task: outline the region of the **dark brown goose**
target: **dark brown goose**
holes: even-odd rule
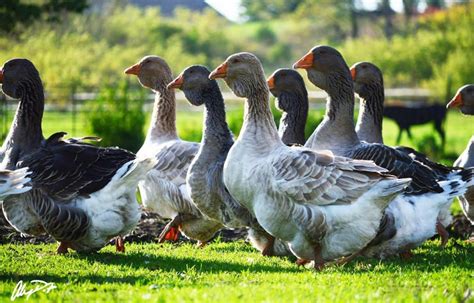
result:
[[[154,161],[149,159],[139,160],[130,152],[117,148],[100,148],[84,143],[79,140],[64,140],[62,132],[54,134],[45,140],[42,134],[41,124],[44,106],[43,86],[38,72],[32,63],[25,59],[13,59],[5,63],[0,72],[4,93],[13,98],[19,99],[19,105],[15,117],[4,145],[5,155],[0,169],[14,169],[28,166],[33,189],[23,194],[9,197],[3,201],[3,211],[9,223],[21,233],[36,235],[45,232],[61,242],[57,252],[64,253],[70,248],[80,251],[95,251],[106,245],[111,238],[128,234],[136,225],[140,217],[140,209],[135,197],[136,188],[139,180],[152,166]],[[117,250],[124,251],[123,241],[117,241]]]
[[[463,114],[470,115],[474,115],[474,84],[469,84],[460,88],[455,95],[452,100],[448,103],[447,108],[453,108],[458,107]],[[463,210],[467,218],[474,224],[474,188],[470,187],[464,195],[459,197],[460,202]],[[468,143],[467,147],[460,156],[454,163],[455,166],[464,167],[474,167],[474,134]]]
[[[323,121],[308,140],[305,146],[315,149],[328,149],[339,155],[358,159],[373,160],[376,164],[388,169],[390,173],[400,177],[409,177],[413,180],[403,196],[406,205],[415,208],[421,207],[420,212],[424,212],[427,218],[419,228],[420,236],[409,240],[407,248],[418,245],[438,231],[443,237],[443,242],[447,240],[444,228],[448,222],[437,222],[438,215],[455,196],[462,194],[472,181],[472,170],[461,171],[453,175],[449,174],[442,182],[433,170],[404,153],[382,144],[371,144],[360,141],[355,131],[353,122],[354,104],[353,84],[350,71],[341,54],[333,48],[328,46],[316,46],[296,63],[293,67],[306,69],[311,82],[328,93],[327,111]],[[403,245],[398,245],[387,249],[387,254],[397,253],[390,249],[403,247]],[[390,233],[389,239],[394,233]]]

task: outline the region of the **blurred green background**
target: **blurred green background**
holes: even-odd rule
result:
[[[103,144],[123,146],[135,151],[141,144],[143,134],[138,135],[135,143],[127,145],[131,134],[146,128],[152,100],[148,99],[146,111],[140,115],[141,107],[150,92],[139,86],[135,78],[124,75],[122,71],[145,55],[156,54],[165,58],[176,75],[191,64],[204,64],[213,69],[234,51],[249,51],[259,55],[268,76],[279,67],[289,67],[313,46],[319,44],[329,44],[339,49],[349,65],[361,60],[373,62],[383,69],[386,87],[423,88],[429,92],[422,97],[425,101],[445,103],[461,85],[473,82],[472,56],[474,47],[474,4],[469,1],[417,0],[293,0],[287,1],[254,0],[212,1],[182,0],[178,1],[114,0],[109,1],[29,0],[0,1],[0,64],[13,57],[26,57],[33,61],[39,70],[47,92],[47,112],[44,119],[46,135],[53,131],[64,130],[75,136],[94,134],[107,138]],[[461,152],[474,129],[468,118],[452,111],[446,124],[448,138],[446,149],[440,152],[438,139],[429,125],[413,128],[414,142],[403,139],[402,144],[416,147],[437,159],[450,162]],[[178,107],[178,127],[183,138],[198,141],[201,135],[201,112],[181,100]],[[240,128],[242,104],[232,101],[229,110],[229,122],[236,134]],[[10,101],[9,107],[3,99],[1,132],[4,137],[8,129],[15,103]],[[314,128],[322,115],[321,108],[323,101],[312,98],[312,111],[307,133]],[[213,8],[218,2],[237,5],[237,17],[232,21],[223,16],[227,12]],[[394,144],[397,130],[392,121],[384,121],[384,133],[388,144]],[[119,129],[113,121],[125,121],[123,129]],[[309,91],[317,90],[311,83],[307,82]],[[118,133],[112,134],[111,127]]]

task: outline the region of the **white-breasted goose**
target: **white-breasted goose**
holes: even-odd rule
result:
[[[80,139],[63,140],[64,132],[54,134],[45,140],[42,134],[41,124],[44,107],[44,98],[43,87],[38,71],[28,59],[12,59],[4,64],[0,71],[4,93],[13,98],[19,99],[19,105],[15,117],[4,145],[5,156],[1,165],[1,169],[14,169],[28,166],[32,185],[32,190],[20,195],[11,196],[3,201],[3,211],[9,223],[21,233],[36,235],[46,232],[61,243],[57,251],[64,254],[69,247],[78,251],[96,251],[103,247],[112,237],[120,236],[116,243],[118,251],[124,251],[122,236],[130,232],[138,223],[140,216],[140,208],[135,197],[136,188],[139,180],[153,166],[153,159],[136,159],[133,153],[117,148],[102,148],[83,143]]]
[[[441,210],[456,196],[462,194],[473,180],[472,171],[468,170],[446,175],[446,180],[440,180],[436,172],[403,152],[381,144],[361,142],[355,132],[353,119],[354,107],[354,88],[350,71],[341,54],[333,48],[328,46],[316,46],[294,65],[295,68],[302,68],[306,69],[311,82],[328,93],[327,110],[323,122],[319,125],[306,144],[306,146],[315,149],[328,149],[339,155],[358,159],[373,160],[376,164],[388,169],[390,173],[400,177],[411,177],[412,181],[404,194],[407,205],[418,207],[425,204],[419,200],[428,203],[424,208],[431,211],[432,224],[425,220],[426,230],[423,234],[428,238],[438,231],[443,237],[443,243],[447,238],[444,228],[450,219],[440,223],[436,219]],[[413,242],[417,245],[423,243],[418,240]]]
[[[265,255],[287,255],[289,252],[282,241],[276,240],[263,229],[252,214],[231,196],[223,182],[223,166],[229,150],[233,144],[233,136],[227,124],[223,97],[216,80],[208,79],[210,72],[205,66],[195,65],[185,69],[179,76],[168,85],[169,88],[181,89],[190,103],[195,106],[204,105],[204,114],[203,133],[199,151],[190,166],[187,175],[187,184],[192,200],[205,215],[230,228],[250,227],[249,238],[250,242]]]
[[[188,169],[199,149],[199,143],[184,141],[179,138],[176,129],[176,109],[175,92],[173,88],[168,89],[166,85],[173,80],[171,70],[163,58],[156,56],[146,56],[137,63],[125,70],[126,74],[136,75],[141,85],[155,92],[155,99],[150,126],[144,143],[137,154],[156,158],[157,164],[147,175],[145,179],[139,183],[139,187],[143,203],[146,208],[158,213],[161,217],[171,219],[159,237],[160,242],[167,240],[178,240],[179,230],[187,237],[198,241],[200,245],[204,245],[223,226],[219,222],[205,217],[193,203],[186,185],[186,177]]]
[[[211,79],[222,78],[237,96],[246,98],[244,116],[244,123],[239,136],[230,150],[224,165],[224,182],[232,196],[250,210],[264,229],[275,237],[288,242],[291,250],[298,258],[305,260],[315,260],[315,268],[321,268],[326,261],[349,255],[363,248],[376,234],[383,211],[394,196],[403,190],[410,179],[397,179],[383,174],[386,170],[374,165],[372,161],[363,161],[334,156],[328,152],[318,152],[306,148],[286,146],[279,137],[269,104],[269,92],[262,66],[257,57],[249,53],[238,53],[228,57],[223,63],[210,74]]]

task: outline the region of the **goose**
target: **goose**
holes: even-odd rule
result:
[[[379,143],[383,144],[382,131],[382,127],[384,100],[384,94],[383,75],[380,69],[375,65],[369,62],[360,62],[353,65],[350,69],[352,78],[354,82],[354,89],[360,100],[360,109],[356,127],[357,135],[361,141],[372,143]],[[409,156],[413,159],[431,168],[436,175],[436,178],[441,180],[450,178],[452,174],[459,173],[459,168],[448,167],[430,160],[427,156],[411,148],[397,145],[396,150]],[[438,216],[438,220],[446,224],[451,221],[450,206],[451,203],[446,203],[444,208],[442,208]],[[448,232],[441,231],[445,238]]]
[[[382,258],[398,253],[409,254],[411,248],[418,246],[438,232],[442,238],[442,245],[446,244],[448,234],[444,228],[448,223],[450,216],[442,221],[437,220],[438,214],[450,204],[454,197],[464,193],[467,187],[473,183],[473,170],[462,170],[450,175],[446,180],[440,180],[432,169],[408,155],[393,148],[380,144],[361,142],[356,134],[353,121],[354,101],[353,84],[350,71],[341,54],[334,48],[327,46],[316,46],[294,64],[293,68],[305,68],[311,82],[329,94],[325,117],[304,146],[314,149],[328,149],[337,155],[358,159],[372,160],[378,165],[387,169],[392,174],[402,178],[411,177],[412,181],[404,194],[396,198],[406,201],[399,204],[406,208],[404,212],[412,215],[414,221],[406,220],[406,224],[410,224],[419,231],[412,238],[403,236],[401,232],[393,233],[397,228],[393,217],[397,214],[386,213],[386,219],[379,232],[381,237],[376,241],[389,246],[382,249],[374,249],[372,253]],[[425,220],[418,222],[416,218],[416,213],[423,213]],[[401,239],[410,240],[405,243],[396,243]],[[409,216],[396,215],[403,219]]]
[[[239,136],[229,151],[224,166],[224,183],[231,195],[251,212],[266,231],[275,237],[287,242],[293,254],[303,262],[314,259],[314,269],[321,269],[327,261],[351,254],[363,248],[376,234],[383,211],[390,201],[406,187],[410,179],[398,179],[385,174],[386,170],[377,166],[371,161],[355,160],[334,156],[329,152],[320,152],[301,147],[288,147],[280,140],[269,104],[269,90],[265,81],[263,68],[258,58],[250,53],[243,52],[231,55],[209,75],[210,79],[223,78],[235,95],[246,99],[243,125]]]
[[[292,145],[294,144],[305,145],[305,128],[308,112],[308,94],[302,76],[294,70],[283,68],[277,70],[266,80],[269,87],[271,94],[276,98],[275,103],[276,107],[282,112],[282,116],[280,120],[278,132],[281,139],[286,145]]]
[[[2,204],[3,212],[8,222],[18,231],[25,234],[38,235],[45,232],[61,243],[56,252],[65,254],[69,248],[79,251],[87,252],[99,250],[113,238],[117,237],[116,246],[117,251],[125,251],[122,237],[134,229],[140,218],[140,208],[135,196],[138,181],[154,165],[154,159],[136,158],[133,153],[117,148],[102,148],[87,144],[80,139],[64,140],[65,132],[59,132],[52,135],[47,139],[43,138],[41,124],[44,108],[44,98],[43,87],[39,73],[31,61],[19,58],[7,61],[0,71],[3,93],[15,99],[20,99],[15,117],[4,144],[5,156],[1,164],[0,169],[16,169],[29,167],[32,189],[22,194],[7,197]]]
[[[474,115],[474,84],[468,84],[459,89],[454,97],[447,105],[448,108],[458,107],[463,114],[470,115]],[[474,187],[470,187],[464,195],[458,197],[464,213],[473,225],[474,223]],[[467,147],[454,163],[455,166],[464,167],[474,167],[474,134],[468,143]]]
[[[233,136],[227,124],[223,97],[216,80],[208,79],[210,72],[205,66],[195,65],[187,68],[166,87],[170,88],[181,89],[190,103],[195,106],[200,106],[204,104],[205,109],[204,113],[203,134],[199,150],[189,168],[187,176],[187,187],[192,200],[203,214],[229,228],[235,228],[250,227],[249,239],[253,246],[260,250],[264,256],[271,255],[288,255],[289,252],[282,241],[276,240],[263,229],[249,211],[236,201],[226,189],[222,178],[223,166],[229,150],[233,144]]]
[[[176,129],[176,109],[174,89],[167,89],[166,85],[173,80],[171,70],[163,58],[156,56],[145,56],[137,63],[125,70],[125,74],[136,75],[141,85],[155,92],[155,99],[150,126],[147,133],[145,141],[137,155],[157,158],[158,163],[139,184],[139,189],[144,207],[158,213],[161,217],[171,219],[165,227],[159,237],[159,243],[168,240],[177,241],[180,231],[187,237],[198,241],[198,247],[202,246],[213,237],[215,233],[223,227],[220,223],[203,215],[193,202],[186,186],[186,177],[188,169],[199,149],[199,143],[183,141],[178,136]]]
[[[367,248],[359,253],[363,255],[374,256],[381,258],[385,258],[400,252],[400,256],[405,259],[411,256],[410,252],[405,249],[415,239],[423,239],[424,229],[418,229],[418,225],[410,224],[412,222],[424,221],[423,216],[426,210],[419,208],[408,208],[408,212],[402,206],[407,204],[397,197],[390,204],[386,210],[382,219],[379,234],[368,244]],[[375,109],[370,109],[364,108],[361,104],[361,110],[364,114],[362,121],[365,121],[361,126],[361,130],[371,123],[370,127],[376,127],[381,124],[381,118],[379,119],[380,123],[376,123],[373,117],[369,116]],[[296,94],[291,94],[291,91],[295,85],[286,88],[293,97],[287,101],[290,104],[297,104],[308,101]],[[284,81],[276,82],[270,77],[267,81],[270,87],[274,86],[276,90],[282,89],[278,86],[283,85]],[[371,130],[367,132],[363,132],[362,135],[366,134],[365,139],[369,141],[371,136],[377,140],[381,136]],[[288,129],[295,129],[294,121],[290,120],[288,124]],[[347,262],[358,255],[354,254],[352,257],[347,259]],[[299,81],[303,86],[303,79],[296,80],[294,81]]]
[[[14,195],[21,194],[30,190],[31,186],[28,185],[31,180],[28,176],[29,175],[28,168],[22,168],[14,170],[0,170],[0,201],[2,201],[10,195]]]

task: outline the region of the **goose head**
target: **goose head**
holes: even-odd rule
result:
[[[460,111],[464,114],[469,115],[474,115],[474,84],[467,84],[458,89],[457,93],[456,94],[451,101],[447,104],[447,108],[459,107]]]
[[[151,89],[155,91],[160,91],[166,89],[166,85],[172,80],[172,73],[170,68],[166,61],[160,57],[151,55],[143,57],[138,63],[131,66],[124,71],[125,74],[136,75],[141,85],[147,88]]]
[[[266,80],[271,93],[276,98],[275,104],[278,109],[284,112],[289,112],[296,108],[307,108],[308,106],[307,96],[308,94],[302,77],[296,70],[283,68],[277,70]],[[285,98],[286,95],[290,98]]]
[[[16,58],[10,60],[6,62],[0,70],[0,83],[2,83],[2,89],[5,94],[12,98],[19,99],[22,97],[25,92],[26,87],[30,86],[32,82],[33,84],[41,84],[41,81],[38,70],[35,67],[32,62],[27,59],[20,58]]]
[[[367,98],[373,91],[373,87],[383,87],[383,76],[381,70],[375,65],[369,62],[360,62],[353,65],[350,69],[351,74],[354,85],[354,89],[357,94],[362,98]]]
[[[306,70],[310,81],[315,85],[320,88],[327,91],[334,80],[342,78],[351,79],[350,71],[342,55],[336,49],[329,46],[321,45],[323,46],[316,46],[313,48],[305,55],[293,65],[293,69],[301,68]]]
[[[259,59],[253,54],[246,52],[240,52],[242,53],[237,53],[230,56],[209,75],[209,79],[223,78],[226,83],[237,96],[240,97],[247,98],[268,90],[265,79],[263,68]]]
[[[189,102],[193,105],[198,106],[202,105],[205,101],[209,100],[205,97],[212,91],[218,89],[218,85],[216,80],[209,79],[210,71],[204,66],[198,65],[194,65],[187,68],[178,76],[171,82],[167,86],[168,89],[175,88],[180,89],[184,92],[185,96]]]

